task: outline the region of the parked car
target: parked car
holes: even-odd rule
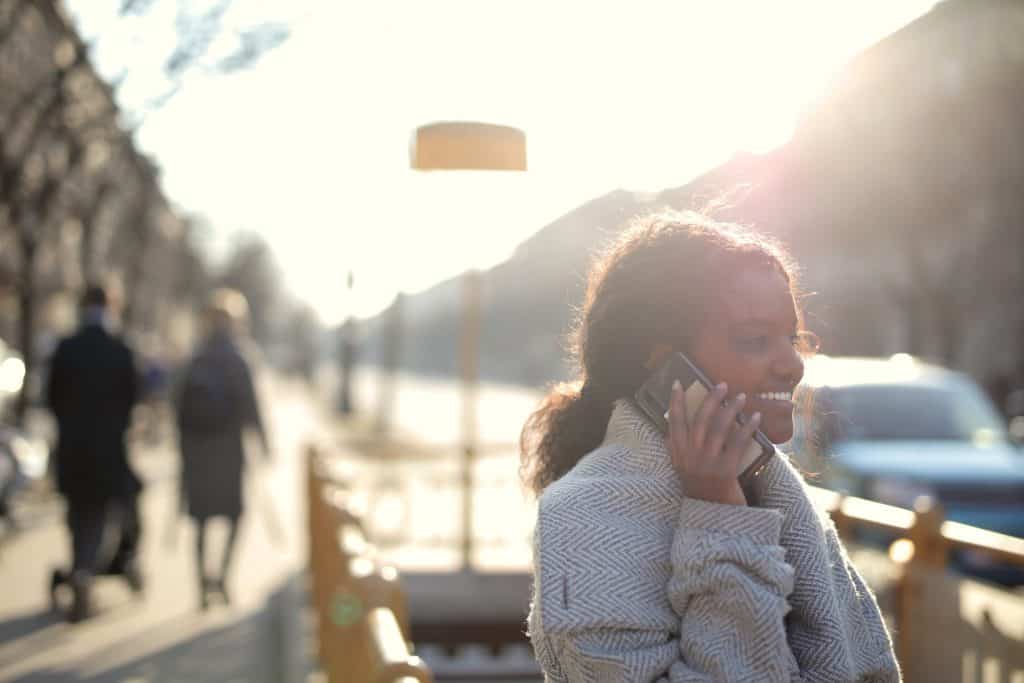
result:
[[[0,420],[6,420],[20,391],[25,380],[25,364],[20,354],[9,346],[0,338]]]
[[[968,376],[900,354],[889,359],[820,356],[809,360],[798,402],[795,436],[789,447],[814,484],[880,502],[910,508],[919,496],[929,496],[941,503],[948,519],[1024,538],[1024,451],[1012,442],[999,411],[977,383]],[[1024,585],[1024,571],[999,566],[979,555],[966,553],[953,558],[963,571],[1007,583]]]
[[[1006,399],[1005,412],[1009,419],[1009,431],[1012,439],[1019,443],[1024,443],[1024,389],[1018,389],[1011,392]]]
[[[9,517],[11,500],[18,492],[44,479],[47,473],[49,454],[49,448],[44,439],[31,436],[16,428],[0,425],[0,517]]]
[[[20,355],[0,340],[0,517],[11,524],[11,500],[21,490],[44,478],[48,472],[49,448],[44,439],[29,434],[8,424],[13,405],[25,379],[25,365]]]

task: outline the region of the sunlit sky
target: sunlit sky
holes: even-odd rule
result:
[[[183,211],[204,215],[215,229],[207,246],[216,257],[239,232],[258,232],[272,246],[289,290],[312,305],[325,323],[336,323],[349,314],[367,316],[386,306],[398,291],[415,292],[471,267],[488,267],[504,259],[536,230],[581,203],[617,187],[650,192],[680,185],[739,150],[762,151],[786,141],[799,114],[850,56],[931,8],[935,0],[837,0],[664,2],[440,1],[236,0],[226,20],[240,26],[264,19],[289,23],[291,38],[248,71],[224,77],[191,72],[178,95],[143,119],[137,142],[162,165],[165,191]],[[174,0],[159,0],[141,20],[116,18],[119,0],[67,0],[86,38],[95,40],[98,68],[110,77],[127,72],[120,98],[129,110],[162,91],[159,65],[173,46]],[[516,125],[528,134],[528,173],[426,173],[409,170],[408,140],[418,124],[465,119]],[[356,284],[350,297],[344,287],[346,271],[353,270]]]

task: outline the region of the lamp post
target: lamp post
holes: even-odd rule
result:
[[[429,124],[417,128],[410,144],[410,166],[421,171],[486,170],[526,171],[526,136],[521,130],[507,126],[477,122],[457,122],[449,121]],[[461,550],[463,571],[471,570],[473,550],[473,475],[477,452],[477,404],[479,381],[479,344],[482,309],[482,273],[472,268],[463,277],[462,308],[459,353],[461,400],[462,501]]]
[[[338,351],[339,356],[338,360],[340,367],[340,382],[338,402],[338,409],[342,415],[348,416],[353,413],[352,392],[352,375],[357,354],[356,343],[356,329],[355,316],[351,313],[352,305],[352,295],[354,280],[353,271],[348,270],[346,280],[346,293],[349,312],[342,325]]]

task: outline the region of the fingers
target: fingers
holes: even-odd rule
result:
[[[690,471],[716,472],[720,476],[736,476],[735,470],[746,451],[760,422],[760,414],[740,425],[737,419],[746,403],[746,395],[741,393],[723,405],[728,389],[725,384],[718,385],[707,395],[692,421],[688,420],[685,395],[678,382],[673,385],[668,412],[668,441],[673,459],[677,466]]]
[[[746,394],[740,393],[724,406],[717,406],[712,416],[706,443],[705,450],[711,457],[721,458],[726,444],[731,435],[740,428],[736,420],[739,413],[746,401]]]
[[[737,470],[742,459],[747,451],[761,420],[761,412],[756,412],[741,426],[736,427],[726,443],[722,458],[722,466],[727,468],[736,475],[740,474]]]
[[[690,427],[691,433],[690,443],[698,450],[703,450],[708,435],[711,429],[712,418],[727,394],[728,388],[725,383],[720,383],[706,396]]]

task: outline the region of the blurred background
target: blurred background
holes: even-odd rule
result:
[[[1024,306],[1024,5],[1017,0],[555,3],[178,0],[0,0],[0,436],[0,586],[0,680],[361,680],[354,659],[373,648],[339,625],[337,592],[316,585],[317,563],[343,551],[396,572],[404,594],[395,621],[438,680],[537,680],[523,634],[534,505],[519,486],[516,444],[523,422],[548,384],[572,377],[564,349],[591,255],[637,215],[665,208],[702,209],[780,238],[798,260],[809,326],[823,341],[805,380],[815,397],[787,448],[819,487],[896,625],[907,680],[1017,680],[1024,675]],[[48,363],[58,340],[76,328],[78,296],[87,282],[104,282],[121,300],[120,330],[136,350],[140,373],[159,377],[135,412],[130,438],[132,460],[143,479],[144,568],[151,577],[142,600],[102,586],[99,618],[71,627],[50,607],[45,582],[69,552],[52,479],[53,422],[42,403]],[[247,490],[254,507],[235,572],[241,596],[230,609],[197,615],[190,572],[191,528],[176,539],[177,448],[167,400],[201,333],[201,312],[211,292],[224,286],[245,294],[257,391],[276,452],[272,465],[252,469]],[[930,585],[932,603],[953,603],[955,614],[921,616],[901,601],[914,574],[896,539],[917,538],[934,519],[942,552],[931,559],[954,584]],[[322,486],[333,489],[332,508],[358,518],[365,549],[316,547],[339,531],[317,513]],[[515,150],[516,164],[488,165],[489,134]],[[470,150],[471,159],[424,162],[430,131],[440,153]],[[941,659],[920,628],[929,621],[949,630]],[[905,510],[843,507],[828,491]]]

